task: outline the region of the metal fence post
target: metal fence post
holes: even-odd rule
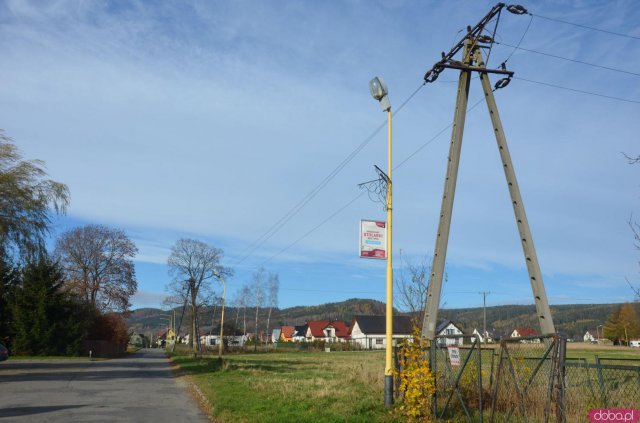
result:
[[[565,373],[566,351],[566,343],[567,339],[563,336],[558,336],[558,354],[557,373],[558,377],[557,382],[557,390],[556,411],[557,423],[563,423],[566,421],[565,408]]]

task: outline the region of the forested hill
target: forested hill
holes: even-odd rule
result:
[[[345,301],[314,306],[298,306],[289,308],[272,310],[270,325],[271,328],[283,325],[300,325],[309,320],[341,320],[349,323],[355,315],[382,315],[386,312],[384,303],[368,299],[350,299]],[[597,326],[605,323],[608,317],[621,304],[586,304],[551,306],[552,313],[556,329],[573,337],[582,336],[588,330],[595,330]],[[513,328],[526,326],[538,328],[534,305],[503,305],[486,308],[487,318],[487,328],[500,334],[510,332]],[[130,330],[138,332],[156,332],[166,327],[168,321],[163,319],[171,313],[158,309],[146,308],[133,311],[127,318]],[[446,309],[440,310],[439,317],[451,320],[460,325],[466,330],[481,329],[483,320],[483,307],[476,308]],[[241,328],[246,319],[247,331],[252,331],[255,320],[255,308],[239,309],[227,307],[225,313],[225,322]],[[219,324],[220,309],[204,308],[200,320],[203,328],[210,327],[213,321],[214,326]],[[268,312],[267,308],[261,308],[259,315],[259,327],[265,326]],[[187,327],[188,311],[183,328]],[[178,318],[181,311],[176,309]]]
[[[552,305],[551,310],[555,326],[557,331],[568,335],[573,338],[582,337],[587,330],[596,330],[597,326],[604,324],[611,313],[618,308],[621,304],[575,304],[573,305]],[[499,334],[506,333],[514,328],[527,326],[534,328],[538,328],[534,305],[503,305],[503,306],[486,307],[487,323],[487,329],[494,330]],[[464,328],[482,328],[483,320],[483,307],[476,308],[454,309],[441,309],[440,316],[449,319],[464,326]]]

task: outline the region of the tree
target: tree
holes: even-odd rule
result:
[[[63,233],[56,243],[54,254],[61,264],[67,280],[65,286],[70,291],[76,293],[91,307],[102,312],[111,311],[126,311],[130,306],[129,299],[137,291],[137,284],[133,259],[138,251],[137,247],[127,236],[123,230],[109,228],[102,225],[88,225]]]
[[[265,268],[261,268],[253,274],[252,284],[253,296],[255,308],[255,336],[254,351],[257,351],[257,345],[259,341],[259,329],[258,331],[259,311],[260,307],[262,306],[265,298],[264,286],[265,272]]]
[[[268,336],[269,332],[270,324],[271,313],[273,308],[277,308],[278,304],[279,282],[279,278],[278,274],[274,273],[269,273],[267,284],[267,303],[269,307],[268,312],[266,330]]]
[[[91,319],[87,309],[75,295],[62,289],[64,282],[62,272],[59,266],[46,257],[41,257],[36,261],[27,263],[22,273],[21,282],[15,293],[15,299],[12,305],[13,323],[15,334],[13,341],[13,351],[18,354],[33,355],[78,355],[88,327],[88,323]]]
[[[7,344],[11,343],[13,331],[12,320],[13,322],[11,305],[15,300],[15,293],[19,283],[19,270],[13,266],[9,262],[6,257],[0,255],[0,340]],[[11,348],[10,344],[6,347]]]
[[[17,253],[24,257],[39,253],[45,250],[45,236],[49,233],[50,220],[49,213],[51,206],[56,213],[64,213],[69,203],[69,191],[66,185],[46,178],[47,174],[44,168],[44,162],[37,160],[23,160],[21,154],[4,132],[0,129],[0,255],[5,256]]]
[[[190,239],[179,239],[173,247],[167,262],[170,274],[174,280],[169,288],[173,293],[190,302],[192,314],[191,338],[194,355],[199,351],[198,309],[203,302],[203,293],[206,289],[205,282],[215,279],[225,278],[232,275],[232,269],[220,265],[223,251],[198,240]]]
[[[631,303],[625,303],[610,315],[604,327],[604,336],[616,343],[620,343],[624,342],[628,346],[628,340],[640,336],[640,322]]]

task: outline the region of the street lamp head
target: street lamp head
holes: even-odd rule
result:
[[[372,97],[380,102],[381,107],[383,111],[388,111],[392,108],[388,96],[388,90],[386,84],[382,78],[376,77],[371,80],[369,84],[370,90]]]

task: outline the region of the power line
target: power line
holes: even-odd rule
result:
[[[561,23],[578,27],[608,34],[627,38],[632,39],[640,40],[640,36],[637,36],[626,34],[616,32],[581,24],[579,24],[559,19],[540,15],[536,14],[530,13],[530,15],[539,18]]]
[[[528,32],[533,20],[533,16],[532,14],[529,22],[525,30],[517,44],[515,48],[514,49],[504,61],[503,63],[507,64],[507,62],[512,56],[519,47]]]
[[[348,163],[361,152],[387,124],[386,121],[380,125],[367,137],[328,175],[315,187],[283,216],[277,221],[244,251],[248,251],[239,261],[234,264],[238,265],[242,263],[267,241],[277,233],[311,201],[320,191],[346,167]],[[421,83],[398,108],[395,114],[397,115],[415,96],[426,83]]]
[[[293,242],[282,249],[275,254],[264,261],[258,266],[258,268],[264,266],[265,264],[294,246],[301,241],[314,232],[341,212],[347,208],[366,193],[363,191],[344,205],[337,210],[313,228],[297,239]]]
[[[571,88],[553,84],[540,81],[536,81],[520,77],[513,76],[513,79],[515,79],[528,82],[546,86],[565,90],[585,94],[605,98],[629,103],[640,104],[639,100],[628,99],[588,91]]]
[[[575,59],[572,59],[565,57],[552,54],[531,49],[511,45],[507,43],[499,42],[495,41],[496,44],[503,45],[507,47],[511,47],[515,49],[538,54],[554,58],[576,63],[598,68],[627,74],[635,76],[640,76],[640,73],[633,72],[611,67],[596,64]]]
[[[261,267],[270,261],[294,246],[314,232],[347,208],[367,192],[362,192],[357,195],[313,228],[290,244],[285,247],[264,261],[257,267]],[[395,170],[399,168],[418,153],[430,144],[454,124],[450,123],[436,134],[424,143],[421,146],[392,169]],[[467,111],[467,113],[471,112],[474,109],[482,102],[483,98],[481,98],[470,107]]]

